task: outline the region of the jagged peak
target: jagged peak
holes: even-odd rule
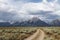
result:
[[[31,20],[40,20],[40,18],[38,17],[32,17]]]
[[[56,19],[54,20],[52,21],[54,22],[60,22],[60,19]]]

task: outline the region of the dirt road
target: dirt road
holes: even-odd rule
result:
[[[23,40],[43,40],[45,36],[45,33],[41,30],[39,29],[35,32],[37,33],[35,33],[29,37]]]

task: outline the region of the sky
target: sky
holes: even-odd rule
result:
[[[23,21],[31,19],[33,17],[37,17],[44,21],[50,21],[56,19],[60,19],[60,0],[0,0],[0,22],[5,22],[6,21],[10,22],[19,21]]]

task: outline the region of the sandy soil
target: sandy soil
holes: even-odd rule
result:
[[[35,33],[29,37],[23,40],[43,40],[45,36],[45,33],[41,30],[39,29],[35,32],[37,33]]]

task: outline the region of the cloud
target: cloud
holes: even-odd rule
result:
[[[12,1],[19,2],[19,1],[26,2],[31,2],[35,3],[42,2],[42,0],[14,0]]]
[[[7,21],[24,21],[36,16],[37,16],[41,19],[45,21],[46,20],[54,19],[59,18],[60,18],[60,6],[59,2],[60,2],[59,0],[0,0],[0,20]]]

